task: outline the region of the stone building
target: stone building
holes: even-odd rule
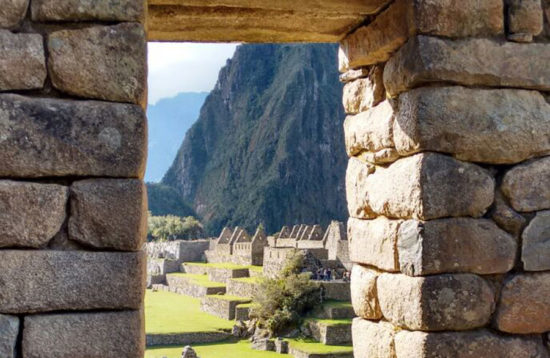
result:
[[[260,266],[263,265],[264,249],[268,245],[267,236],[262,228],[258,228],[253,237],[247,235],[243,235],[239,238],[238,238],[233,247],[232,262],[241,265],[256,265]]]
[[[550,199],[550,23],[550,0],[304,0],[300,1],[244,0],[110,1],[2,0],[0,10],[0,197],[2,205],[0,245],[0,329],[3,333],[0,357],[16,357],[15,347],[20,347],[26,357],[144,357],[143,302],[147,265],[142,247],[145,237],[146,198],[143,180],[146,156],[146,41],[339,42],[344,93],[346,148],[350,158],[347,172],[348,230],[350,259],[356,264],[352,273],[352,301],[358,317],[353,326],[355,356],[401,358],[451,357],[456,358],[548,357],[548,333],[550,329],[550,256],[548,242]]]

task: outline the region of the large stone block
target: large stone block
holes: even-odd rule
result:
[[[15,34],[6,30],[0,30],[0,44],[2,44],[2,48],[0,52],[0,91],[38,89],[42,88],[47,75],[45,55],[42,36],[38,34]]]
[[[414,276],[419,276],[442,273],[453,273],[466,272],[480,274],[490,274],[505,273],[511,270],[514,266],[516,256],[517,244],[513,237],[498,227],[493,221],[485,219],[459,218],[450,218],[423,222],[412,220],[403,222],[399,228],[397,247],[401,272]]]
[[[141,180],[135,179],[124,180],[116,179],[92,179],[75,182],[71,187],[71,216],[69,222],[69,239],[97,248],[130,251],[136,251],[141,249],[144,243],[147,231],[147,196],[145,186]]]
[[[386,64],[384,71],[384,81],[387,92],[393,96],[410,89],[435,82],[459,84],[469,86],[511,87],[543,90],[550,91],[550,66],[545,66],[550,60],[550,43],[533,43],[528,46],[512,42],[500,42],[489,39],[470,39],[454,40],[424,36],[415,36],[408,41]]]
[[[144,253],[116,253],[69,251],[24,251],[2,250],[0,254],[2,265],[0,272],[0,312],[17,314],[68,310],[123,309],[141,309],[145,288],[146,258]]]
[[[473,164],[458,161],[450,157],[433,153],[423,153],[398,160],[387,168],[371,166],[355,158],[350,159],[346,176],[346,189],[350,216],[360,218],[372,218],[378,215],[396,218],[428,220],[438,218],[468,216],[477,217],[482,216],[493,202],[495,181],[489,173],[480,167]]]
[[[364,78],[360,78],[346,83],[343,90],[343,103],[346,113],[351,114],[356,114],[367,110],[377,105],[385,99],[385,90],[383,82],[383,66],[373,66],[368,75]]]
[[[43,184],[24,182],[0,181],[0,228],[0,247],[17,247],[36,248],[44,246],[59,232],[65,220],[68,197],[68,187],[52,184]]]
[[[540,337],[510,336],[497,335],[487,330],[478,330],[469,332],[440,332],[434,333],[401,331],[396,334],[395,341],[396,358],[493,358],[513,357],[518,358],[548,358],[548,354],[545,350]]]
[[[525,229],[522,236],[522,260],[525,270],[532,271],[539,271],[550,270],[550,211],[541,211],[543,212],[538,212],[536,216]]]
[[[382,318],[382,315],[378,301],[376,282],[380,272],[358,264],[355,264],[352,269],[351,276],[351,299],[355,313],[358,316],[366,319],[370,319],[374,320]]]
[[[399,225],[403,222],[399,220],[390,220],[384,217],[380,217],[373,220],[363,220],[352,218],[348,219],[348,238],[350,245],[350,257],[353,262],[374,266],[385,271],[395,272],[399,272],[399,266],[397,250],[397,236]]]
[[[364,151],[375,153],[390,148],[394,148],[393,137],[393,126],[395,110],[389,101],[384,101],[375,107],[365,112],[352,116],[348,116],[344,122],[344,126],[346,149],[349,156],[355,155]]]
[[[416,34],[428,34],[454,38],[476,36],[492,36],[504,33],[503,6],[502,0],[488,0],[484,1],[470,0],[458,2],[451,0],[438,1],[422,0],[397,0],[365,27],[362,27],[344,39],[341,43],[341,62],[340,69],[343,73],[349,68],[354,68],[384,62],[412,36]]]
[[[146,120],[144,112],[139,106],[89,101],[77,101],[23,97],[17,95],[1,94],[0,100],[0,177],[40,177],[75,176],[143,177],[146,157]]]
[[[82,29],[57,31],[50,34],[48,39],[49,61],[49,71],[54,87],[62,91],[76,96],[120,102],[140,103],[144,104],[146,89],[146,40],[143,25],[132,23],[124,23],[119,25],[109,26],[94,26]]]
[[[13,28],[17,26],[25,17],[30,0],[3,0],[0,9],[0,28]]]
[[[395,354],[394,339],[396,331],[395,327],[391,324],[383,321],[373,322],[359,318],[355,318],[353,321],[352,330],[352,337],[354,348],[354,358],[396,358]]]
[[[399,111],[395,116],[393,132],[396,150],[402,155],[408,155],[422,151],[432,151],[448,153],[461,160],[494,164],[511,164],[520,162],[530,158],[550,153],[550,105],[538,91],[500,89],[498,90],[472,89],[456,86],[454,87],[432,87],[416,89],[399,95]]]
[[[546,157],[541,159],[535,160],[516,166],[505,174],[502,185],[502,191],[508,197],[513,208],[520,212],[530,212],[539,210],[550,209],[550,157]]]
[[[19,318],[15,316],[0,315],[0,357],[5,358],[16,358],[16,345],[19,333]]]
[[[33,0],[31,4],[32,18],[35,21],[143,21],[144,19],[146,2],[142,0],[123,0],[119,1],[105,0],[86,1],[80,0],[64,0],[62,3],[57,0]]]
[[[533,37],[539,35],[543,29],[543,10],[541,0],[506,0],[507,4],[507,10],[509,34],[508,38],[514,41],[521,42],[528,42],[532,41]]]
[[[496,327],[501,331],[511,333],[525,334],[534,333],[542,333],[550,330],[550,272],[539,273],[517,274],[507,281],[502,289],[497,309],[495,320]]]
[[[25,316],[22,346],[24,358],[72,358],[76,357],[97,358],[135,358],[144,356],[145,343],[143,315],[141,311],[122,311],[118,312],[90,313],[76,313]]]
[[[473,274],[440,275],[417,278],[399,274],[382,274],[377,281],[378,296],[383,316],[389,321],[398,326],[406,329],[428,331],[459,330],[467,330],[485,326],[489,321],[494,308],[494,292],[485,280]]]

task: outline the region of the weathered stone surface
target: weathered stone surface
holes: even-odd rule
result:
[[[541,0],[506,0],[507,4],[508,16],[509,39],[519,42],[528,42],[532,41],[533,37],[539,35],[543,29],[543,12]]]
[[[362,78],[349,82],[344,86],[343,95],[343,102],[346,113],[351,114],[356,114],[367,110],[377,105],[385,99],[385,89],[383,83],[383,66],[374,66],[366,78]]]
[[[3,289],[0,294],[0,312],[17,314],[69,310],[120,309],[140,309],[145,289],[146,258],[144,253],[116,253],[69,251],[26,251],[0,250],[0,261],[2,265],[0,272],[0,285]]]
[[[140,250],[144,243],[147,230],[147,197],[145,186],[141,180],[135,179],[124,180],[114,179],[93,179],[75,182],[71,187],[71,216],[69,222],[69,239],[98,248],[132,251]]]
[[[399,228],[397,245],[401,272],[414,276],[419,276],[442,273],[453,273],[466,272],[480,274],[489,274],[506,273],[513,268],[516,256],[517,243],[514,238],[502,230],[492,220],[465,218],[451,218],[423,222],[411,220],[403,222]]]
[[[386,271],[395,272],[399,272],[399,263],[397,257],[397,236],[399,225],[403,222],[399,220],[390,220],[384,217],[379,217],[373,220],[362,220],[351,218],[348,221],[348,238],[350,245],[350,257],[353,262],[374,266]]]
[[[68,197],[68,187],[52,184],[43,184],[24,182],[0,181],[0,228],[0,247],[19,247],[36,248],[46,245],[60,230],[66,217],[66,209]]]
[[[143,21],[145,12],[145,1],[139,0],[123,0],[119,1],[107,0],[65,0],[62,2],[55,0],[33,0],[31,5],[32,17],[33,21],[91,21],[95,20],[100,21]]]
[[[393,53],[401,47],[412,35],[419,34],[437,35],[451,38],[477,36],[488,36],[502,34],[504,29],[503,10],[503,3],[499,0],[488,0],[484,1],[472,0],[458,2],[451,0],[438,1],[422,0],[398,0],[366,26],[359,29],[344,39],[341,43],[341,62],[340,69],[343,73],[349,68],[354,68],[387,61]]]
[[[387,168],[379,167],[374,167],[355,158],[350,158],[346,178],[346,187],[350,216],[360,218],[372,218],[378,215],[396,218],[428,220],[445,217],[453,217],[468,216],[477,217],[482,216],[493,201],[495,180],[483,169],[473,164],[458,161],[450,157],[433,153],[423,153],[398,160]]]
[[[15,95],[2,94],[0,100],[0,176],[7,177],[97,176],[142,177],[144,172],[146,156],[146,121],[144,112],[139,106],[89,101],[77,101],[31,98]]]
[[[383,316],[392,323],[405,329],[429,331],[458,330],[467,330],[484,326],[489,322],[494,306],[494,292],[484,279],[472,274],[441,275],[418,278],[397,274],[383,274],[378,277],[377,283],[378,295]]]
[[[364,151],[375,153],[385,149],[394,148],[393,137],[394,110],[390,101],[384,101],[375,107],[365,112],[352,116],[348,116],[344,122],[344,126],[346,149],[349,156],[355,155]]]
[[[57,31],[50,34],[48,39],[49,59],[49,70],[53,85],[60,90],[79,97],[92,98],[119,102],[144,103],[146,88],[146,41],[143,26],[135,23],[125,23],[114,26],[94,26],[82,29]]]
[[[394,338],[395,334],[395,328],[392,324],[383,321],[373,322],[359,318],[353,319],[352,331],[354,350],[354,358],[395,358]]]
[[[0,28],[14,28],[24,19],[30,0],[3,0],[0,9]]]
[[[37,315],[25,317],[23,336],[23,353],[26,358],[65,358],[76,357],[99,358],[129,358],[144,357],[145,339],[143,333],[143,315],[141,311],[121,311],[119,312]]]
[[[448,153],[461,160],[497,164],[511,164],[520,162],[530,158],[550,153],[550,105],[538,91],[500,89],[496,90],[473,89],[457,86],[452,87],[432,87],[416,89],[399,95],[399,110],[395,117],[393,132],[396,150],[403,156],[422,151],[432,151]]]
[[[342,83],[348,83],[357,79],[369,77],[368,76],[371,71],[371,67],[362,67],[355,70],[350,70],[340,75],[339,78]]]
[[[395,348],[398,358],[438,358],[442,357],[449,358],[501,358],[505,357],[524,358],[547,358],[548,354],[545,350],[540,337],[510,336],[497,335],[487,330],[478,330],[469,332],[439,332],[435,333],[400,331],[395,335]]]
[[[19,332],[19,318],[14,316],[0,315],[0,357],[7,358],[16,358],[16,352],[15,352],[17,340]]]
[[[540,159],[516,166],[505,174],[502,185],[502,192],[508,197],[513,208],[520,212],[528,212],[547,209],[550,209],[550,156]]]
[[[495,202],[491,211],[490,216],[493,221],[495,221],[497,225],[511,234],[518,238],[527,222],[526,218],[521,215],[512,209],[509,205],[501,191],[497,190],[495,194]]]
[[[377,271],[358,264],[355,264],[352,269],[351,276],[351,299],[356,315],[363,318],[376,320],[382,318],[382,315],[378,301],[376,283],[377,278],[379,274]]]
[[[550,330],[550,272],[538,273],[519,274],[512,277],[503,287],[498,305],[495,319],[496,327],[503,332],[524,334],[535,333],[542,333]]]
[[[528,271],[539,271],[550,270],[550,211],[543,211],[537,213],[536,217],[533,219],[524,231],[522,237],[522,261],[524,265],[524,269]]]
[[[544,65],[550,62],[550,44],[544,43],[533,43],[528,46],[511,42],[499,42],[488,39],[473,39],[453,40],[424,36],[415,36],[408,41],[386,64],[384,72],[384,81],[386,90],[390,95],[395,96],[404,91],[430,83],[439,82],[453,83],[471,86],[513,87],[546,90],[550,90],[550,66]]]
[[[0,53],[0,91],[37,89],[42,88],[47,75],[45,57],[42,36],[38,34],[15,34],[6,30],[0,30],[0,42],[2,46]]]

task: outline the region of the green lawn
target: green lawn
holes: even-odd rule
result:
[[[273,352],[268,352],[252,350],[250,347],[251,343],[247,340],[243,340],[238,342],[224,342],[205,345],[194,345],[193,347],[201,358],[278,358],[285,357]],[[161,347],[159,348],[149,348],[146,352],[145,358],[160,358],[164,357],[171,358],[180,358],[183,347]]]
[[[340,346],[325,345],[319,342],[315,341],[311,339],[288,339],[290,346],[303,351],[314,354],[331,353],[349,353],[353,351],[353,347],[350,345],[338,345]]]
[[[232,328],[234,322],[219,318],[200,311],[200,300],[189,296],[185,296],[163,291],[155,292],[147,290],[145,298],[146,332],[150,334],[155,333],[176,333],[199,332],[209,332]]]
[[[249,302],[251,301],[250,298],[236,296],[224,295],[210,295],[206,296],[209,297],[222,300],[231,301],[245,301]]]
[[[225,287],[226,285],[225,283],[210,281],[207,275],[192,274],[184,273],[171,273],[167,275],[170,276],[183,277],[188,279],[193,283],[198,285],[201,286],[209,288],[221,287]]]
[[[314,320],[327,326],[350,325],[351,325],[353,319],[320,319],[314,318],[311,320]]]
[[[332,300],[328,300],[323,303],[323,306],[333,308],[351,308],[352,306],[351,302],[347,301],[340,301]]]

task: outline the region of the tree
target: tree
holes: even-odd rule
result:
[[[184,218],[172,215],[162,216],[155,216],[149,215],[148,222],[148,236],[154,239],[163,240],[189,239],[203,237],[204,233],[202,225],[196,218],[189,216]]]

